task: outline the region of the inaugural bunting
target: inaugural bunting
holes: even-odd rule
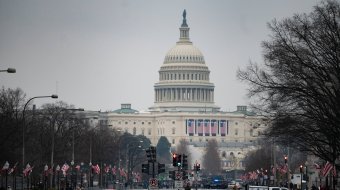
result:
[[[190,119],[186,121],[188,121],[187,127],[188,125],[188,131],[189,135],[193,136],[194,132],[194,120]]]
[[[226,120],[221,120],[220,123],[220,132],[221,136],[226,136],[227,133],[228,135],[227,130],[227,124]]]
[[[204,120],[204,130],[205,136],[210,136],[210,120]]]
[[[203,136],[203,120],[197,120],[197,128],[198,134],[199,136]]]
[[[218,128],[217,124],[217,120],[211,120],[211,132],[212,136],[216,136],[217,130],[217,126]]]

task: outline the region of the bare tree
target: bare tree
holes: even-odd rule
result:
[[[253,107],[267,114],[272,120],[272,124],[267,133],[268,136],[274,137],[284,145],[288,145],[313,154],[333,164],[340,155],[340,44],[340,4],[336,1],[325,1],[319,5],[315,6],[313,11],[309,14],[294,15],[292,18],[288,18],[281,21],[274,20],[268,25],[272,32],[270,40],[263,42],[264,56],[265,61],[263,66],[251,62],[246,70],[242,71],[238,71],[238,78],[249,83],[249,94],[253,101]]]
[[[179,142],[179,143],[176,148],[176,153],[179,154],[184,154],[188,156],[188,163],[189,169],[191,165],[192,166],[191,162],[192,164],[192,160],[191,155],[188,145],[189,147],[189,143],[184,139],[181,139]]]
[[[25,94],[20,88],[14,89],[5,89],[3,86],[0,91],[0,153],[1,151],[0,158],[0,163],[4,163],[7,161],[12,164],[19,161],[19,158],[21,154],[22,136],[21,118],[22,114],[21,110],[25,102]]]
[[[205,148],[205,152],[203,158],[203,167],[206,172],[213,174],[219,174],[221,171],[221,159],[219,155],[218,148],[218,144],[216,140],[214,139],[210,140],[209,140]]]

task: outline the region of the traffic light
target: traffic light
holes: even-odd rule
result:
[[[195,169],[196,171],[200,171],[200,164],[196,163],[195,165]]]
[[[147,156],[148,162],[155,162],[156,160],[156,148],[151,146],[150,148],[146,150],[146,154]]]
[[[150,148],[151,152],[151,156],[153,161],[156,161],[156,147],[151,146]]]
[[[188,170],[188,163],[187,158],[188,156],[184,154],[183,153],[183,157],[182,166],[184,170]]]
[[[188,175],[187,171],[183,170],[182,174],[182,178],[183,180],[188,179]]]
[[[169,178],[173,180],[175,180],[175,171],[169,171]]]
[[[173,156],[173,166],[177,166],[177,155],[175,154],[173,154],[172,158]]]
[[[176,166],[181,167],[182,160],[182,156],[181,158],[182,155],[177,155],[177,157]]]
[[[166,172],[165,171],[165,164],[162,164],[158,163],[158,174]]]
[[[149,174],[149,164],[142,164],[142,173],[144,173]]]
[[[287,163],[288,157],[286,156],[284,156],[284,161],[286,165]]]

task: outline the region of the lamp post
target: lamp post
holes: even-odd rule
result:
[[[130,158],[130,145],[135,145],[137,144],[139,145],[135,147],[141,148],[141,145],[138,144],[141,143],[144,141],[140,140],[138,141],[134,141],[130,143],[127,144],[126,155],[126,163],[127,173],[128,171],[127,176],[127,183],[130,184],[130,172],[131,174],[130,168],[132,161]]]
[[[57,178],[57,189],[59,190],[60,188],[60,166],[58,165],[56,166]]]
[[[300,165],[300,169],[301,181],[300,189],[302,190],[302,186],[303,176],[303,167],[304,166]]]
[[[58,95],[52,94],[54,95],[46,96],[37,96],[32,98],[27,101],[24,107],[22,115],[23,124],[22,137],[23,138],[22,141],[23,141],[22,146],[22,164],[24,170],[25,164],[25,133],[26,129],[25,122],[25,111],[28,104],[28,103],[34,99],[41,98],[50,98],[57,99],[58,97]],[[22,189],[24,189],[24,175],[22,178]]]
[[[9,68],[5,70],[0,70],[0,72],[14,73],[16,73],[16,69],[14,68]]]
[[[45,189],[49,188],[47,186],[48,170],[48,166],[47,163],[44,167],[44,189]]]
[[[84,162],[81,162],[80,166],[81,164],[80,169],[80,178],[81,176],[80,180],[81,180],[80,184],[80,188],[83,188],[83,172]]]
[[[4,167],[1,169],[5,170],[6,174],[5,173],[6,177],[5,175],[6,179],[5,180],[5,186],[6,184],[5,188],[7,189],[8,188],[7,181],[8,183],[7,177],[8,179],[8,173],[9,165],[8,161],[6,161]]]

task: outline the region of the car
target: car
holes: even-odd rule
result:
[[[234,180],[233,180],[229,183],[228,184],[228,189],[235,189],[236,186],[236,189],[241,189],[241,187],[240,183]]]

